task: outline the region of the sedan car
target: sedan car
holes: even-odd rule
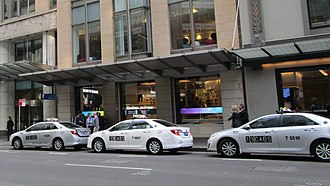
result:
[[[48,121],[44,122],[40,122],[35,124],[31,126],[25,130],[21,131],[15,133],[10,136],[10,143],[14,149],[21,149],[26,146],[43,147],[51,147],[57,151],[62,150],[66,147],[71,146],[75,147],[75,149],[79,149],[83,146],[86,146],[88,137],[90,133],[90,129],[82,127],[70,122]]]
[[[119,150],[131,149],[140,150],[148,150],[149,153],[154,154],[159,154],[163,152],[163,150],[168,150],[175,153],[178,149],[185,148],[191,148],[193,145],[193,138],[190,129],[185,127],[181,127],[175,124],[165,120],[157,119],[133,119],[131,120],[126,120],[118,123],[106,130],[101,131],[91,134],[88,140],[87,147],[92,149],[96,152],[103,152],[110,149]]]
[[[216,151],[224,157],[236,157],[243,153],[263,153],[274,154],[278,153],[285,154],[292,154],[313,155],[317,160],[326,161],[330,161],[330,120],[326,118],[312,114],[304,113],[285,113],[281,114],[273,114],[260,117],[240,127],[225,130],[212,134],[208,140],[207,146],[209,151]]]

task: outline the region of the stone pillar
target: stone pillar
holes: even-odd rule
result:
[[[0,9],[0,21],[1,23],[4,19],[4,0],[0,0],[0,6],[1,4]]]
[[[238,70],[224,71],[220,73],[221,85],[221,93],[222,99],[223,113],[224,129],[231,128],[231,121],[228,121],[228,119],[231,115],[231,106],[233,105],[237,105],[237,106],[242,103],[244,104],[244,97],[243,86],[241,70],[236,69]]]
[[[72,86],[57,86],[56,89],[57,98],[58,102],[58,116],[57,116],[60,120],[65,121],[71,121],[71,118],[75,115],[74,100],[75,102],[74,87]]]
[[[107,122],[107,124],[109,126],[105,126],[108,127],[118,122],[119,120],[120,122],[120,112],[119,93],[118,95],[119,88],[118,83],[112,82],[107,82],[103,84],[103,100],[105,115],[105,119]]]
[[[174,96],[174,91],[173,82],[172,78],[168,77],[157,77],[155,81],[156,81],[156,88],[155,86],[156,92],[156,96],[157,114],[157,118],[158,118],[170,121],[175,122],[175,115]]]
[[[0,65],[1,63],[5,63],[9,62],[9,46],[10,46],[8,42],[4,41],[5,42],[0,42]]]
[[[46,31],[48,32],[43,32],[43,64],[49,65],[51,66],[55,66],[56,64],[56,43],[55,32],[53,31]]]
[[[56,117],[57,117],[56,108],[56,100],[42,100],[43,106],[43,118],[44,122],[47,118]],[[44,86],[43,89],[43,93],[46,94],[53,94],[52,88],[53,89],[51,86]]]
[[[13,81],[0,81],[0,125],[0,131],[5,131],[6,129],[6,123],[8,119],[8,116],[12,116],[12,120],[13,119],[15,124],[16,124],[15,119],[15,82]]]
[[[113,20],[114,22],[113,13],[113,1],[107,0],[109,1],[100,1],[100,14],[101,34],[101,39],[102,59],[102,63],[113,63],[115,60],[114,37],[115,39],[114,32],[114,27]]]
[[[171,43],[170,24],[170,20],[168,10],[168,6],[167,1],[163,0],[152,0],[151,2],[150,0],[151,8],[152,30],[152,32],[153,52],[154,56],[165,56],[170,55],[171,47]]]

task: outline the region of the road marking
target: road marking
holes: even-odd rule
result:
[[[118,157],[123,158],[145,158],[148,156],[144,155],[121,155]]]
[[[47,154],[54,155],[68,155],[68,153],[54,152],[50,152]]]
[[[222,160],[229,161],[264,161],[260,159],[239,159],[225,158],[221,158]]]
[[[132,170],[139,170],[146,171],[150,171],[153,170],[149,168],[145,168],[129,167],[124,167],[110,166],[94,165],[78,164],[65,164],[68,166],[83,167],[101,168],[113,169],[117,169]]]

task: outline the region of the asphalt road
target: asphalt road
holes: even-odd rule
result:
[[[318,186],[322,185],[326,186],[330,185],[330,163],[315,162],[313,158],[302,156],[298,157],[290,156],[273,156],[253,155],[244,157],[237,159],[223,159],[214,153],[206,152],[180,152],[176,155],[172,155],[168,153],[161,155],[149,155],[145,152],[132,152],[112,151],[100,154],[87,150],[76,151],[70,149],[61,152],[57,152],[47,149],[26,149],[17,151],[9,147],[0,147],[0,185],[13,186],[30,185],[37,186],[54,185],[58,186],[69,185],[77,185],[82,186],[86,185],[137,186],[214,186],[280,186]]]

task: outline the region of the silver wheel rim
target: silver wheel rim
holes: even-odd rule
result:
[[[55,150],[61,150],[63,146],[62,141],[61,140],[57,140],[54,142],[54,146]]]
[[[221,148],[223,153],[225,154],[223,155],[229,156],[233,156],[237,151],[236,145],[232,142],[230,141],[228,141],[224,143]]]
[[[20,139],[19,141],[18,139],[14,141],[14,147],[15,149],[19,149],[21,145]]]
[[[159,152],[160,150],[160,144],[156,141],[152,141],[149,145],[149,149],[151,153],[155,154]]]
[[[315,149],[316,155],[321,159],[325,160],[329,160],[330,158],[330,144],[328,143],[321,143],[317,145]]]
[[[96,142],[95,140],[94,146],[94,150],[97,152],[101,152],[103,149],[103,143],[101,141],[97,140]]]

